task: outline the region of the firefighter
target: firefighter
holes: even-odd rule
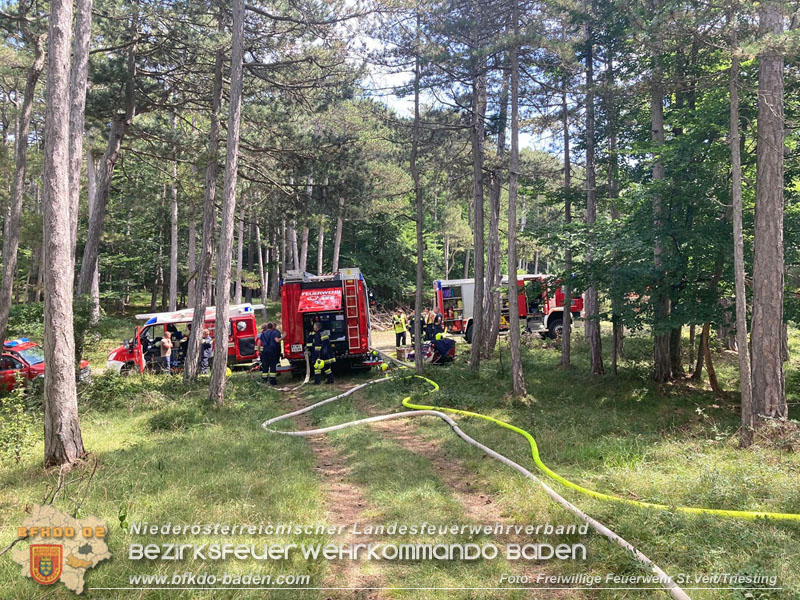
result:
[[[262,383],[268,383],[273,386],[277,385],[277,366],[280,360],[280,345],[281,335],[280,331],[276,329],[274,323],[270,322],[263,325],[261,334],[259,336],[258,341],[261,348],[261,361]]]
[[[436,316],[435,312],[431,310],[426,308],[424,316],[425,322],[425,334],[424,339],[427,341],[433,341],[436,333],[434,324]]]
[[[452,361],[452,357],[450,357],[450,353],[455,345],[455,341],[449,338],[444,337],[443,333],[437,333],[433,342],[433,346],[436,354],[432,362],[435,364],[441,364]]]
[[[402,310],[398,309],[396,313],[392,318],[393,327],[396,337],[396,347],[405,346],[407,341],[406,332],[407,327],[405,314]]]
[[[443,320],[443,316],[439,311],[435,309],[433,320],[433,334],[434,338],[439,334],[444,334]]]
[[[329,334],[321,331],[321,323],[318,321],[313,324],[313,331],[309,334],[306,345],[307,349],[311,354],[310,359],[313,364],[315,373],[314,384],[321,384],[321,376],[323,372],[326,376],[326,383],[331,385],[334,381],[332,371],[332,366],[335,360]]]

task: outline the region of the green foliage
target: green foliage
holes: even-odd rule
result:
[[[17,463],[21,461],[26,452],[35,443],[34,424],[34,418],[27,406],[27,399],[31,392],[27,389],[21,376],[17,375],[14,389],[6,395],[0,395],[0,455],[6,458],[13,458]]]
[[[37,340],[42,340],[44,336],[44,305],[41,301],[40,303],[25,303],[12,305],[9,320],[7,338],[22,337],[26,337]]]
[[[140,407],[155,408],[169,406],[178,399],[184,397],[187,391],[180,377],[155,374],[134,374],[124,377],[110,371],[106,371],[92,379],[88,384],[79,388],[79,401],[86,409],[101,412],[105,412],[126,407],[132,410]]]

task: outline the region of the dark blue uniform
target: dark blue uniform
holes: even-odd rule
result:
[[[314,367],[315,379],[314,384],[321,384],[321,374],[324,372],[326,376],[326,383],[333,383],[332,365],[335,361],[333,350],[328,332],[316,331],[312,331],[307,338],[306,348],[310,351],[310,358],[311,362]]]
[[[259,338],[262,346],[261,357],[262,383],[268,380],[271,385],[277,385],[276,375],[277,373],[277,366],[280,360],[280,342],[281,334],[279,330],[275,329],[269,329],[260,333]]]
[[[439,364],[451,361],[453,359],[449,355],[455,345],[455,341],[449,338],[444,338],[440,339],[436,339],[432,342],[434,349],[439,356],[435,357],[433,362]]]
[[[209,371],[209,360],[213,355],[213,340],[209,335],[208,337],[203,337],[201,343],[201,374],[207,374]]]

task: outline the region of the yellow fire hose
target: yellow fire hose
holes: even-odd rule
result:
[[[372,417],[324,428],[305,431],[281,431],[268,428],[272,424],[310,411],[320,406],[347,396],[364,387],[389,381],[395,378],[387,377],[358,385],[343,393],[295,411],[265,421],[262,426],[265,430],[289,436],[309,437],[368,423],[394,419],[424,416],[435,416],[446,422],[459,437],[468,443],[480,449],[488,455],[513,468],[540,485],[550,498],[591,526],[594,530],[630,552],[634,558],[649,568],[657,577],[659,582],[674,600],[691,600],[689,596],[680,588],[668,574],[629,542],[601,523],[583,512],[556,492],[527,469],[479,442],[462,431],[451,417],[441,411],[421,409]],[[432,392],[438,391],[439,386],[431,380],[418,375],[412,375],[434,386]],[[410,401],[410,396],[405,398],[402,402]]]
[[[581,494],[601,500],[621,503],[647,509],[670,510],[692,514],[705,514],[723,517],[753,520],[800,521],[800,514],[715,509],[699,507],[675,506],[634,500],[591,490],[570,481],[549,468],[541,459],[535,439],[529,432],[497,418],[470,411],[432,405],[416,404],[411,401],[411,394],[401,400],[403,406],[413,410],[372,417],[315,430],[287,432],[270,429],[271,424],[311,411],[320,406],[340,399],[368,386],[389,381],[396,378],[386,377],[358,385],[343,393],[295,411],[265,421],[262,425],[265,430],[286,435],[304,437],[322,434],[362,424],[400,418],[428,415],[438,417],[448,423],[459,437],[539,484],[553,500],[586,522],[607,538],[633,553],[635,558],[650,568],[658,577],[666,592],[676,600],[687,600],[689,596],[659,567],[627,541],[605,526],[583,512],[556,492],[527,469],[479,442],[462,431],[447,413],[477,418],[493,423],[524,437],[529,444],[533,461],[537,468],[550,478]],[[414,374],[410,377],[423,380],[433,387],[425,395],[437,392],[439,388],[437,383],[423,376]],[[378,350],[382,356],[408,370],[412,365],[398,360]]]
[[[532,435],[527,431],[511,424],[487,415],[474,412],[439,406],[415,404],[411,403],[411,395],[402,400],[402,406],[417,410],[435,410],[477,418],[493,423],[520,435],[526,439],[530,446],[533,462],[544,474],[568,488],[583,494],[600,500],[616,502],[649,509],[670,510],[691,514],[705,514],[733,518],[738,518],[751,520],[762,519],[770,519],[780,521],[791,521],[800,522],[800,514],[788,513],[777,513],[762,511],[745,511],[669,505],[640,501],[607,494],[583,487],[563,477],[544,464],[540,457],[537,443]],[[411,368],[413,365],[399,361],[387,354],[381,353],[386,358],[398,364],[403,368]],[[434,382],[426,379],[430,383],[438,388]]]
[[[534,464],[549,477],[567,487],[580,493],[597,499],[622,503],[649,509],[672,510],[692,514],[703,514],[752,520],[761,519],[768,519],[786,521],[800,521],[800,514],[715,509],[698,507],[676,506],[639,501],[602,493],[581,486],[568,480],[545,465],[540,458],[537,443],[531,434],[527,431],[496,418],[474,412],[444,407],[413,404],[410,396],[402,400],[403,406],[417,410],[435,410],[482,419],[514,432],[524,437],[529,443]]]

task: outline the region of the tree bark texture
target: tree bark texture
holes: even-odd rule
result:
[[[774,42],[767,40],[767,45],[759,55],[757,169],[753,277],[753,310],[751,336],[752,352],[752,372],[754,425],[756,429],[763,418],[786,418],[788,411],[785,392],[782,351],[784,302],[784,271],[783,234],[784,208],[783,190],[784,130],[784,68],[783,57]],[[782,1],[764,0],[759,8],[759,31],[762,37],[779,34],[783,31]]]
[[[226,150],[226,161],[222,207],[222,218],[218,252],[216,321],[218,341],[214,346],[214,358],[208,399],[218,405],[223,405],[227,376],[227,331],[230,312],[228,297],[230,286],[230,270],[232,258],[233,232],[235,210],[239,139],[241,116],[243,67],[244,0],[233,0],[233,28],[231,62],[231,85]]]
[[[69,166],[70,48],[72,25],[72,1],[52,0],[50,4],[46,122],[44,157],[44,186],[43,219],[45,287],[44,327],[45,331],[44,346],[46,364],[44,392],[44,466],[68,464],[81,459],[85,454],[78,417],[73,326],[73,273],[71,245],[70,221]]]

